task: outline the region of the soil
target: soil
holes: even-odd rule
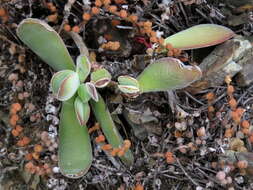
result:
[[[148,56],[146,51],[151,45],[148,36],[139,34],[135,25],[103,9],[98,15],[94,15],[87,23],[82,20],[82,15],[94,5],[94,1],[84,0],[68,1],[72,9],[66,10],[67,1],[54,0],[50,1],[42,0],[37,1],[29,0],[0,0],[0,13],[3,8],[6,13],[0,17],[0,182],[0,189],[6,190],[51,189],[59,190],[68,189],[116,190],[133,189],[187,189],[230,189],[253,189],[252,139],[250,139],[253,126],[253,86],[240,87],[232,80],[231,84],[235,89],[233,96],[237,102],[237,106],[246,109],[240,121],[248,120],[251,130],[246,134],[241,131],[241,127],[237,127],[231,117],[231,108],[226,82],[222,85],[202,90],[196,94],[191,94],[185,90],[169,92],[147,93],[133,99],[123,96],[113,89],[109,87],[100,91],[105,100],[123,138],[131,141],[135,160],[134,165],[129,168],[116,159],[117,164],[121,167],[116,167],[95,142],[96,133],[91,133],[91,138],[94,156],[92,166],[86,175],[78,179],[69,179],[60,174],[57,161],[58,130],[60,103],[53,97],[49,84],[54,71],[26,46],[21,41],[16,34],[17,25],[25,18],[37,18],[48,22],[59,34],[63,39],[74,61],[80,52],[74,42],[63,28],[64,24],[68,23],[71,27],[78,25],[81,29],[80,33],[90,52],[95,55],[97,64],[106,68],[112,75],[114,82],[121,75],[137,76],[151,60],[163,56],[155,54]],[[116,0],[118,8],[124,6],[131,13],[137,13],[139,21],[149,21],[153,23],[152,29],[161,33],[165,37],[195,25],[205,23],[214,23],[229,27],[237,34],[249,38],[253,35],[252,1],[244,1],[239,5],[235,2],[212,0],[163,0],[159,1],[151,0],[123,0],[123,6]],[[228,150],[235,150],[230,143],[235,142],[242,142],[247,154],[244,158],[248,165],[245,170],[238,168],[237,160],[233,162],[226,162],[225,156]],[[101,50],[98,39],[106,34],[121,43],[120,49],[116,51]],[[13,135],[14,126],[10,123],[11,115],[11,109],[14,103],[19,103],[23,107],[18,113],[19,118],[18,123],[23,129],[18,136]],[[187,64],[199,64],[203,58],[211,52],[213,48],[206,48],[202,55],[195,57],[195,51],[189,51],[183,52],[183,56],[188,58]],[[31,174],[24,167],[31,160],[40,168],[47,164],[51,167],[46,175]],[[28,154],[33,153],[34,145],[42,145],[43,149],[38,158],[33,156],[30,160]],[[170,151],[173,155],[173,163],[168,163],[163,155]],[[25,137],[29,138],[29,143],[25,146],[20,146],[19,142]],[[206,98],[207,93],[213,93],[215,97],[214,101],[208,102]],[[50,143],[45,142],[40,138],[43,132],[49,136]],[[112,19],[121,21],[119,27],[114,27],[110,24]],[[87,126],[92,127],[96,122],[92,115]],[[53,2],[56,12],[47,7],[49,2]],[[57,13],[57,18],[51,23],[49,16]],[[228,136],[229,128],[233,128],[233,134]],[[225,175],[224,179],[218,180],[221,173]],[[215,112],[210,112],[210,106],[214,108]],[[142,123],[134,123],[138,120],[146,121]]]

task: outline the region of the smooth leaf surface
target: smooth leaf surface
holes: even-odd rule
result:
[[[78,88],[80,83],[78,75],[76,72],[69,70],[63,70],[54,74],[51,80],[51,84],[53,91],[53,92],[58,100],[63,101],[65,101],[69,99],[74,95]]]
[[[165,45],[169,43],[174,47],[172,48],[177,48],[183,50],[193,49],[206,47],[218,44],[223,42],[235,36],[234,32],[228,28],[220,25],[212,24],[201,24],[189,28],[166,38],[164,43]]]
[[[128,76],[120,76],[119,78],[118,76],[118,81],[120,85],[125,85],[134,86],[138,88],[139,88],[139,84],[137,80],[135,78]]]
[[[106,86],[111,80],[111,75],[106,69],[102,68],[103,69],[99,69],[91,73],[91,82],[95,84],[94,85],[98,88],[102,88]]]
[[[123,140],[116,127],[113,121],[110,113],[106,106],[104,101],[101,96],[99,96],[99,100],[100,101],[96,102],[92,100],[91,101],[92,110],[103,131],[104,135],[105,134],[107,141],[108,139],[109,144],[111,144],[113,148],[118,148],[122,146],[123,144]],[[133,164],[134,159],[131,151],[129,150],[121,157],[120,158],[125,164],[129,166]]]
[[[90,108],[88,103],[83,103],[81,99],[78,97],[77,96],[74,103],[75,111],[77,119],[78,120],[80,125],[86,125],[87,122],[90,116]]]
[[[98,101],[98,93],[94,84],[90,82],[86,82],[88,83],[85,83],[87,90],[87,91],[92,99],[96,101]]]
[[[22,21],[19,25],[17,29],[17,34],[20,39],[34,52],[44,61],[54,69],[57,71],[61,70],[66,69],[74,70],[75,66],[71,57],[69,54],[67,49],[63,41],[56,31],[46,23],[37,19],[29,18]]]
[[[141,92],[145,92],[164,91],[178,89],[183,88],[189,85],[201,77],[202,73],[199,67],[195,66],[186,66],[179,60],[174,58],[168,57],[164,58],[162,58],[157,60],[153,63],[147,66],[141,74],[139,75],[137,79],[139,83]]]
[[[90,72],[91,68],[91,64],[87,57],[84,55],[80,55],[77,57],[76,64],[76,72],[77,72],[79,76],[80,82],[84,82],[85,80],[88,76]]]
[[[78,96],[81,98],[82,102],[86,103],[87,102],[90,100],[91,96],[89,94],[86,84],[81,84],[80,86],[79,84],[78,91]]]
[[[63,103],[60,118],[59,141],[60,139],[59,146],[59,165],[61,173],[67,177],[76,178],[83,176],[89,169],[91,165],[92,161],[92,151],[89,134],[86,126],[81,126],[76,118],[74,106],[74,97],[69,100]]]

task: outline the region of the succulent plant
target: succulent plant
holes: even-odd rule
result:
[[[22,20],[17,29],[17,34],[22,41],[49,65],[57,71],[53,76],[50,83],[53,93],[58,100],[63,101],[60,117],[60,122],[59,137],[60,141],[59,148],[59,164],[61,173],[67,177],[76,178],[83,176],[87,172],[91,165],[92,161],[92,152],[89,134],[86,125],[90,115],[90,109],[89,104],[90,100],[95,115],[100,124],[102,129],[106,136],[109,143],[114,147],[121,147],[123,142],[122,138],[116,128],[108,110],[102,98],[97,92],[96,87],[99,88],[105,87],[111,80],[111,76],[109,72],[102,68],[91,72],[91,65],[88,58],[84,55],[78,56],[76,60],[76,67],[69,54],[61,37],[47,24],[37,19],[30,19]],[[130,165],[133,163],[133,156],[130,150],[129,150],[120,158],[125,164]],[[91,82],[85,82],[90,73]]]
[[[178,89],[183,88],[189,85],[200,78],[202,74],[200,68],[196,66],[185,65],[178,59],[170,57],[167,57],[156,60],[145,68],[142,72],[136,79],[129,76],[121,76],[118,78],[119,88],[122,92],[132,97],[135,97],[142,93],[148,92],[163,91]],[[171,44],[173,48],[184,50],[200,48],[206,47],[218,44],[223,42],[231,38],[235,35],[233,31],[223,26],[218,25],[214,24],[201,24],[190,28],[175,34],[166,38],[164,42],[164,47],[167,44]]]

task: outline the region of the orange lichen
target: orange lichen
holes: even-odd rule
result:
[[[89,128],[88,132],[89,134],[95,131],[100,129],[100,127],[98,123],[96,123],[93,127]]]
[[[102,1],[105,6],[107,6],[111,4],[111,0],[104,0]]]
[[[114,5],[112,5],[108,7],[108,11],[112,13],[116,13],[117,9],[118,8]]]
[[[174,135],[177,139],[178,138],[182,137],[182,133],[180,131],[176,130],[174,133]]]
[[[140,184],[136,184],[136,187],[135,185],[134,190],[144,190],[144,186]]]
[[[150,42],[155,43],[159,42],[157,41],[159,40],[155,37],[150,37]]]
[[[33,159],[32,153],[27,153],[25,156],[25,160],[29,161]]]
[[[105,151],[108,151],[112,149],[112,146],[110,144],[106,144],[102,146],[101,145],[101,149]]]
[[[102,6],[102,2],[99,0],[95,0],[95,4],[97,7],[101,7]]]
[[[114,25],[114,27],[120,24],[121,22],[118,20],[112,20],[111,23],[113,27]]]
[[[135,15],[130,15],[128,18],[129,21],[133,23],[136,23],[138,21],[138,17]]]
[[[231,138],[233,136],[234,132],[235,131],[231,128],[227,129],[226,129],[224,137],[225,136],[227,138]]]
[[[114,0],[116,4],[123,4],[127,3],[126,0]]]
[[[232,110],[235,110],[237,106],[237,101],[233,98],[231,98],[228,103],[229,103],[230,106]]]
[[[98,143],[104,142],[105,140],[105,139],[104,135],[99,135],[99,136],[95,138],[95,142]]]
[[[65,24],[64,27],[63,27],[66,32],[70,32],[71,30],[71,26],[69,24]]]
[[[38,153],[42,152],[43,148],[41,145],[38,144],[34,146],[34,151]]]
[[[13,109],[17,111],[17,112],[21,110],[22,108],[21,104],[19,103],[15,103],[11,105],[11,109]]]
[[[4,17],[6,14],[6,12],[4,8],[0,7],[0,17]]]
[[[72,31],[76,33],[79,33],[80,31],[80,27],[76,25],[77,26],[72,27]]]
[[[122,9],[121,11],[120,9],[119,16],[122,18],[127,18],[128,14],[127,15],[127,11]]]
[[[228,95],[232,95],[233,94],[235,90],[233,86],[232,85],[228,85],[227,88],[227,93]]]
[[[176,161],[175,160],[174,156],[172,152],[166,152],[165,155],[166,161],[168,164],[172,164]]]
[[[14,128],[11,132],[14,137],[15,137],[19,136],[19,132],[15,129]]]
[[[85,21],[89,21],[91,19],[91,15],[88,13],[84,13],[82,16],[83,20]]]
[[[121,149],[117,152],[117,156],[121,157],[125,154],[125,150],[124,149]]]
[[[120,47],[120,43],[117,41],[114,42],[110,41],[109,42],[102,44],[101,48],[115,51],[119,49]]]
[[[19,132],[22,132],[23,131],[23,127],[19,126],[21,125],[16,125],[15,129]]]
[[[210,92],[206,94],[205,98],[209,101],[213,101],[215,98],[215,96],[213,92]]]
[[[243,128],[247,128],[247,130],[250,126],[250,124],[247,120],[243,120],[241,123],[241,125]]]
[[[35,152],[34,153],[33,151],[32,156],[35,160],[38,160],[39,158],[39,153]]]
[[[92,14],[97,15],[100,13],[100,9],[96,7],[92,7],[91,12]]]
[[[116,156],[117,154],[120,150],[120,148],[113,148],[113,150],[109,153],[113,156]]]
[[[208,112],[211,113],[215,111],[215,108],[212,106],[208,106]]]
[[[241,160],[237,162],[237,167],[240,169],[246,169],[248,166],[248,162],[245,160]]]

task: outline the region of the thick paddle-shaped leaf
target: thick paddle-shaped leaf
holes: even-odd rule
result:
[[[88,131],[86,126],[81,126],[78,121],[75,114],[74,103],[74,97],[69,100],[63,103],[60,118],[60,129],[59,134],[60,138],[59,151],[59,165],[61,173],[67,177],[76,178],[83,176],[87,172],[91,165],[92,161],[92,151]]]
[[[74,70],[75,66],[72,59],[69,54],[67,49],[63,41],[56,31],[46,23],[40,20],[36,19],[29,18],[22,21],[19,25],[17,29],[17,34],[19,38],[43,60],[54,69],[58,71],[60,70],[67,69]]]
[[[157,60],[153,63],[147,66],[141,74],[139,75],[137,79],[139,83],[141,92],[145,92],[164,91],[178,89],[183,88],[189,85],[193,82],[200,78],[202,74],[200,68],[196,66],[186,66],[179,60],[174,58],[168,57],[164,58],[162,58]]]
[[[116,127],[112,119],[109,111],[106,106],[104,101],[100,95],[98,103],[93,100],[89,101],[91,102],[92,109],[94,113],[96,118],[100,125],[102,129],[104,134],[105,134],[106,138],[113,148],[118,148],[122,146],[123,144],[123,140]],[[120,158],[125,164],[129,166],[133,164],[134,159],[131,151],[129,150],[121,157]]]
[[[235,34],[233,31],[226,27],[220,25],[212,24],[200,24],[187,29],[177,33],[173,35],[166,38],[164,43],[165,45],[169,43],[174,47],[172,48],[177,48],[183,50],[193,49],[206,47],[218,44],[223,42],[233,37]]]

